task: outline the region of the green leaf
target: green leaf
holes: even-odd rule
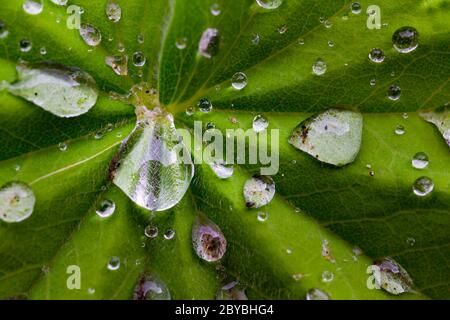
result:
[[[25,13],[20,0],[5,0],[0,8],[0,83],[21,83],[15,67],[25,61],[34,65],[48,62],[81,70],[93,76],[100,94],[94,107],[80,117],[60,118],[45,110],[54,111],[48,98],[41,107],[10,92],[4,84],[0,93],[0,187],[14,181],[30,185],[37,200],[31,217],[19,223],[0,222],[0,298],[61,299],[130,299],[143,276],[154,276],[166,285],[173,299],[213,299],[221,287],[237,280],[249,299],[305,299],[308,290],[320,288],[333,299],[448,299],[450,278],[450,183],[450,153],[445,138],[446,104],[450,98],[449,64],[450,2],[446,0],[397,1],[379,0],[382,29],[368,29],[366,9],[373,3],[363,0],[361,14],[351,13],[349,0],[286,0],[275,10],[261,8],[254,0],[230,1],[188,0],[115,0],[123,11],[119,22],[111,22],[104,11],[109,0],[69,0],[68,5],[83,6],[81,22],[92,24],[103,34],[101,44],[90,48],[76,30],[66,28],[67,8],[44,0],[44,11],[36,16]],[[263,115],[267,118],[269,139],[279,129],[279,148],[271,157],[279,157],[279,173],[273,176],[276,193],[268,205],[253,210],[246,207],[243,189],[247,180],[259,172],[263,164],[235,165],[232,177],[220,180],[209,165],[196,162],[195,175],[185,196],[177,205],[163,212],[151,212],[135,204],[112,180],[122,141],[133,131],[142,104],[151,109],[157,105],[173,114],[177,128],[194,129],[194,120],[215,124],[216,129],[251,129],[254,116]],[[299,124],[323,111],[342,107],[361,112],[363,118],[362,139],[352,139],[345,167],[336,167],[319,161],[288,143],[293,131]],[[396,260],[408,273],[414,284],[412,292],[396,296],[381,290],[369,290],[367,267],[388,256]],[[198,216],[206,216],[220,228],[228,242],[224,257],[214,264],[199,259],[192,245],[192,228]],[[419,48],[405,55],[394,50],[391,37],[398,28],[410,25],[419,31]],[[105,61],[106,56],[128,55],[128,74],[120,77]],[[434,180],[434,190],[425,197],[415,196],[412,187],[415,180],[424,175]],[[198,53],[201,38],[207,28],[219,30],[209,57]],[[424,170],[415,169],[410,163],[416,152],[425,152],[431,161]],[[212,112],[186,115],[204,97],[213,103]],[[249,82],[241,91],[233,88],[230,80],[236,72],[244,72]],[[115,205],[114,214],[103,218],[95,213],[106,199]],[[382,49],[386,57],[383,63],[372,63],[367,56],[373,48]],[[80,288],[70,289],[71,266],[80,267]],[[401,97],[393,102],[386,95],[392,84],[401,87]],[[311,66],[320,58],[326,63],[327,71],[318,77]],[[143,67],[133,66],[133,53],[142,51],[147,61]],[[32,42],[31,50],[23,53],[18,46],[23,38]],[[158,237],[150,238],[144,234],[148,226],[158,227]],[[159,102],[146,95],[147,88],[159,89]],[[107,267],[112,257],[120,258],[120,267],[116,270]],[[202,158],[202,149],[190,148],[194,161]],[[221,13],[214,16],[209,9],[217,2]],[[269,217],[264,223],[257,218],[260,211]],[[404,126],[404,135],[394,133],[398,125]],[[343,164],[328,153],[331,164]],[[9,34],[2,36],[2,26]],[[319,141],[333,147],[333,142]],[[123,98],[132,89],[133,95]]]

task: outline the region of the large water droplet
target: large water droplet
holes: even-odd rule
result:
[[[199,42],[199,46],[198,48],[200,55],[201,55],[206,58],[211,58],[217,54],[219,50],[220,42],[220,34],[218,30],[213,28],[207,28],[203,33]]]
[[[268,204],[270,202],[271,202],[275,194],[275,184],[271,177],[265,176],[255,175],[246,181],[243,192],[247,208],[258,208]]]
[[[134,290],[133,299],[136,300],[171,300],[171,296],[169,291],[166,285],[160,280],[157,277],[149,275],[143,275],[139,281]]]
[[[327,70],[327,65],[325,61],[320,58],[318,58],[315,62],[312,67],[313,73],[320,76],[321,75],[325,74]]]
[[[419,178],[413,183],[413,191],[416,195],[421,197],[425,196],[429,194],[433,191],[434,187],[434,182],[429,178],[424,176]]]
[[[114,271],[119,269],[120,267],[120,258],[115,256],[111,257],[108,263],[107,268],[110,270]]]
[[[384,61],[385,57],[385,55],[384,53],[381,49],[375,48],[371,50],[369,54],[369,59],[372,61],[376,63],[380,63]]]
[[[152,211],[161,211],[171,208],[181,200],[188,188],[194,173],[194,168],[190,154],[177,132],[174,124],[173,117],[156,107],[153,111],[144,110],[134,130],[124,142],[120,151],[120,155],[114,174],[114,183],[118,186],[138,205]]]
[[[170,229],[167,229],[164,233],[164,239],[167,240],[172,240],[175,236],[176,233],[174,229],[168,228]]]
[[[236,280],[225,285],[218,290],[216,294],[216,300],[248,300],[248,299],[244,291]]]
[[[86,23],[82,23],[79,30],[80,35],[88,46],[98,46],[101,42],[102,37],[100,31],[94,26],[90,24]]]
[[[405,133],[405,127],[402,125],[397,125],[395,129],[395,134],[398,135],[404,135]]]
[[[9,30],[7,25],[4,21],[0,20],[0,39],[3,39],[7,37],[9,33]]]
[[[197,218],[194,223],[192,229],[192,241],[193,247],[198,256],[202,259],[209,262],[213,262],[217,261],[221,259],[225,253],[227,248],[227,242],[222,232],[218,226],[214,222],[203,216]]]
[[[12,94],[19,96],[60,117],[74,117],[85,113],[91,109],[97,101],[98,93],[95,82],[91,76],[77,68],[44,63],[45,64],[29,65],[23,64],[17,66],[18,75],[19,81],[9,86],[8,89]]]
[[[407,292],[411,290],[413,284],[411,279],[407,272],[396,262],[392,258],[387,258],[369,267],[369,270],[373,271],[374,284],[377,288],[381,288],[386,291],[392,294],[397,295]]]
[[[43,10],[44,4],[43,6],[42,0],[25,0],[23,4],[23,10],[27,13],[31,15],[36,15],[40,14]]]
[[[427,167],[429,163],[429,159],[427,154],[423,152],[419,152],[415,154],[412,159],[412,166],[417,169],[423,169]]]
[[[407,27],[402,27],[395,31],[392,38],[393,45],[396,50],[401,53],[408,53],[415,50],[418,46],[419,42],[419,35],[416,29],[412,27],[406,26]]]
[[[220,6],[218,3],[213,4],[210,8],[210,11],[213,16],[217,16],[220,15],[221,11]]]
[[[241,72],[238,72],[233,75],[231,80],[232,82],[232,86],[237,90],[241,90],[246,87],[247,83],[247,77],[245,73]]]
[[[4,221],[9,223],[22,221],[30,217],[33,212],[36,199],[32,189],[24,183],[20,182],[12,182],[6,184],[0,188],[0,219]]]
[[[325,292],[320,289],[314,288],[307,292],[306,299],[307,300],[330,300],[330,296]]]
[[[450,103],[445,104],[445,105],[434,110],[423,112],[419,115],[427,121],[434,124],[438,129],[441,133],[445,140],[448,146],[450,147]]]
[[[96,211],[96,213],[99,217],[104,218],[106,218],[110,216],[114,213],[116,206],[114,202],[110,200],[106,200],[102,201]]]
[[[401,95],[401,90],[400,86],[396,85],[391,85],[388,90],[387,95],[390,100],[395,101],[399,99]]]
[[[200,111],[203,112],[207,113],[211,111],[213,107],[211,101],[207,98],[201,98],[198,103],[197,105]]]
[[[129,56],[120,54],[121,55],[109,56],[105,57],[105,63],[112,68],[112,69],[117,75],[124,76],[128,75],[128,57]]]
[[[140,52],[136,52],[133,54],[133,58],[132,58],[134,66],[139,67],[140,67],[144,66],[146,62],[146,58],[144,54],[143,53],[139,51]]]
[[[281,6],[281,5],[283,2],[283,0],[256,0],[257,4],[261,7],[265,9],[276,9]]]
[[[226,179],[230,178],[233,174],[234,173],[234,169],[233,165],[224,164],[223,161],[214,161],[209,164],[212,169],[218,178],[222,179]]]
[[[120,5],[116,2],[112,0],[110,0],[107,2],[106,9],[106,14],[109,20],[115,23],[119,22],[121,18],[122,14],[122,11]]]
[[[267,129],[269,122],[267,118],[265,116],[261,115],[257,115],[253,120],[252,126],[254,131],[257,133],[261,132]]]
[[[329,110],[313,116],[300,123],[294,130],[290,137],[289,142],[295,147],[309,154],[318,160],[327,163],[337,166],[343,166],[354,161],[359,151],[361,145],[362,135],[363,119],[360,113],[348,110],[330,109]]]
[[[19,42],[19,47],[22,52],[29,52],[32,48],[32,42],[27,39],[21,39]]]

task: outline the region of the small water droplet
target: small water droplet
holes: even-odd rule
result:
[[[269,122],[267,118],[265,116],[261,115],[257,115],[253,120],[252,126],[254,131],[257,133],[262,132],[267,129],[268,125],[269,127]]]
[[[416,195],[421,197],[425,196],[429,194],[433,191],[434,187],[434,182],[429,178],[424,176],[419,178],[413,183],[413,191]]]
[[[207,28],[203,33],[199,42],[198,50],[200,55],[201,55],[206,58],[211,58],[216,55],[219,51],[220,43],[220,34],[218,30],[213,28]]]
[[[58,147],[60,151],[66,151],[67,149],[67,143],[63,142],[62,142],[58,144]]]
[[[237,90],[241,90],[245,88],[247,86],[247,82],[248,83],[246,74],[242,72],[238,72],[233,75],[231,80],[233,88]]]
[[[61,6],[65,6],[67,4],[68,0],[51,0],[53,3]]]
[[[145,236],[152,239],[157,237],[159,233],[158,228],[155,226],[149,225],[145,228],[144,232]]]
[[[273,10],[278,8],[279,7],[280,7],[283,2],[283,0],[256,0],[257,4],[261,7],[265,9],[269,9]]]
[[[120,258],[115,256],[111,257],[108,263],[107,268],[110,270],[114,271],[119,269],[120,267]]]
[[[287,32],[287,27],[285,26],[281,26],[277,28],[277,30],[279,34],[283,34]]]
[[[175,236],[175,230],[171,229],[167,229],[164,234],[164,239],[169,240],[173,239]]]
[[[328,41],[328,45],[331,49],[332,46],[333,48],[335,44],[334,41],[330,40]]]
[[[403,113],[402,117],[404,118],[402,119],[408,119],[409,117],[408,113],[404,112],[406,113]]]
[[[107,2],[106,9],[106,14],[109,20],[115,23],[119,22],[121,18],[122,14],[122,10],[119,4],[114,1],[110,0]]]
[[[112,68],[112,69],[116,74],[120,76],[124,76],[128,75],[128,56],[126,55],[116,55],[112,56],[109,56],[105,57],[105,63]]]
[[[102,139],[104,135],[104,131],[102,130],[97,131],[94,135],[94,139],[98,140]]]
[[[0,20],[0,39],[2,39],[6,38],[9,34],[9,30],[7,24],[2,20]]]
[[[201,98],[198,103],[198,105],[197,105],[200,111],[206,113],[210,112],[213,108],[212,104],[210,100],[206,98]]]
[[[376,84],[376,79],[371,79],[370,81],[370,85],[373,86],[377,85]]]
[[[186,108],[186,113],[188,116],[192,116],[195,112],[195,111],[194,107],[190,106]]]
[[[400,135],[406,134],[405,133],[405,129],[403,125],[397,125],[395,129],[395,134]]]
[[[416,29],[412,27],[407,26],[398,29],[394,33],[392,39],[393,45],[396,50],[401,53],[408,53],[414,51],[418,47],[419,43],[419,35]]]
[[[145,40],[145,38],[143,34],[141,33],[137,35],[137,41],[139,44],[143,44]]]
[[[301,39],[298,39],[297,43],[300,45],[304,45],[305,43],[304,39],[303,38],[299,38]]]
[[[406,241],[408,245],[413,246],[414,246],[416,242],[415,238],[411,237],[408,237]]]
[[[32,42],[27,39],[21,39],[19,43],[20,50],[23,52],[29,52],[32,48]]]
[[[192,229],[192,241],[193,247],[198,256],[202,259],[209,262],[214,262],[220,260],[226,252],[227,246],[227,242],[222,232],[218,226],[214,222],[203,216],[197,218],[194,223]]]
[[[23,10],[27,13],[31,15],[36,15],[40,14],[43,10],[44,5],[43,4],[42,0],[25,0],[23,4]]]
[[[323,23],[326,29],[327,28],[331,28],[333,25],[333,23],[329,20],[325,20]]]
[[[178,38],[175,43],[176,47],[181,50],[185,49],[187,46],[187,38],[183,37],[179,38]]]
[[[267,212],[258,212],[257,215],[257,220],[261,222],[263,222],[267,221],[269,217],[269,213]]]
[[[360,14],[362,10],[362,7],[360,3],[358,2],[353,2],[350,7],[352,13],[355,14]]]
[[[412,166],[417,169],[423,169],[427,167],[429,163],[429,159],[426,153],[422,152],[419,152],[415,154],[412,159]]]
[[[80,35],[86,44],[90,46],[98,46],[101,42],[102,37],[100,31],[94,26],[90,24],[86,23],[81,23],[79,31]]]
[[[324,272],[323,270],[322,277],[322,281],[325,282],[329,283],[329,282],[333,281],[334,277],[334,275],[331,271],[325,270]]]
[[[104,218],[110,217],[115,211],[116,206],[114,202],[110,200],[103,200],[100,204],[96,211],[96,213],[99,217]]]
[[[166,285],[160,280],[156,277],[152,275],[143,275],[136,286],[134,290],[133,299],[136,300],[171,300],[171,295]]]
[[[213,16],[217,16],[220,15],[221,11],[220,6],[218,3],[214,3],[210,8],[210,11]]]
[[[132,59],[134,66],[139,67],[140,67],[144,66],[146,62],[146,58],[144,54],[141,52],[139,51],[134,53]]]
[[[216,300],[248,300],[248,299],[244,291],[241,287],[237,281],[232,281],[219,289],[216,294]]]
[[[376,48],[374,48],[370,51],[369,56],[369,58],[372,62],[379,63],[383,62],[385,60],[385,56],[384,52],[380,49]]]
[[[0,188],[0,219],[6,222],[11,223],[16,222],[20,222],[30,217],[33,212],[36,199],[32,189],[24,183],[20,182],[12,182],[6,184]]]
[[[47,53],[47,51],[45,47],[41,47],[40,50],[40,54],[42,55],[46,55]]]
[[[321,75],[325,74],[327,70],[327,65],[325,61],[320,58],[318,58],[315,62],[312,67],[313,73],[320,76]]]
[[[387,95],[390,100],[395,101],[399,99],[401,95],[401,88],[397,85],[391,85],[388,90]]]
[[[218,178],[222,179],[226,179],[230,178],[233,174],[234,173],[234,169],[233,165],[228,165],[223,163],[223,161],[215,161],[211,163],[210,162],[210,166]]]
[[[253,38],[252,39],[252,43],[255,45],[259,44],[260,40],[260,35],[258,34],[254,34]]]
[[[243,192],[247,208],[258,208],[266,205],[271,202],[275,194],[275,184],[271,177],[265,176],[255,175],[246,181]]]
[[[330,300],[330,296],[325,292],[320,289],[314,288],[308,291],[306,296],[306,300]]]
[[[95,288],[88,288],[87,292],[89,292],[87,293],[91,295],[95,293]]]

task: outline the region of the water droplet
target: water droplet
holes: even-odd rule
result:
[[[325,74],[327,70],[327,65],[325,61],[320,58],[318,58],[315,62],[312,67],[313,73],[320,76],[321,75]]]
[[[220,15],[221,11],[220,6],[218,3],[216,3],[211,6],[210,11],[213,16],[216,16]]]
[[[421,197],[425,196],[429,194],[433,191],[434,187],[434,182],[429,178],[424,176],[419,178],[414,182],[413,187],[413,191],[416,195]]]
[[[20,182],[12,182],[6,184],[0,188],[0,219],[6,222],[11,223],[16,222],[20,222],[30,217],[33,212],[36,199],[32,189],[24,183]]]
[[[260,40],[260,35],[258,34],[254,34],[253,38],[252,39],[252,43],[255,45],[259,44]]]
[[[175,236],[175,231],[172,229],[167,229],[164,234],[164,239],[169,240],[173,239]]]
[[[95,82],[90,75],[76,68],[57,65],[46,63],[32,65],[22,64],[17,66],[18,77],[19,79],[16,83],[9,85],[8,90],[14,95],[19,96],[52,113],[60,117],[74,117],[85,113],[91,109],[97,101],[98,93]]]
[[[329,283],[329,282],[333,281],[334,277],[334,275],[331,271],[325,270],[322,274],[322,281]]]
[[[47,51],[45,47],[41,47],[40,50],[40,54],[42,55],[46,55],[47,53]]]
[[[96,132],[95,131],[94,138],[94,139],[99,140],[103,138],[104,134],[104,130],[100,130]]]
[[[201,112],[207,113],[211,111],[213,107],[211,101],[209,99],[205,98],[201,98],[198,103],[198,107]]]
[[[354,161],[359,151],[361,145],[362,135],[363,119],[360,113],[348,110],[338,109],[331,109],[313,116],[300,123],[293,131],[288,142],[298,149],[304,151],[320,161],[337,166],[343,166]]]
[[[146,237],[150,238],[152,239],[157,237],[159,233],[158,228],[155,226],[150,225],[146,227],[144,231]]]
[[[144,66],[146,62],[146,58],[144,54],[143,53],[139,51],[134,53],[132,59],[134,66],[139,67],[140,67]]]
[[[182,141],[175,127],[173,117],[157,107],[151,111],[141,107],[137,125],[128,138],[123,142],[120,152],[120,160],[113,172],[113,182],[120,188],[138,205],[152,211],[164,211],[174,206],[182,199],[188,188],[194,174],[194,167],[190,153]]]
[[[7,25],[4,21],[0,20],[0,39],[4,39],[5,38],[9,35],[9,31]]]
[[[265,176],[255,175],[246,181],[243,192],[247,208],[258,208],[266,205],[271,202],[275,194],[275,184],[271,177]]]
[[[405,133],[405,129],[403,125],[397,125],[395,129],[395,134],[400,135],[406,134]]]
[[[384,53],[381,49],[375,48],[371,50],[369,54],[369,59],[372,61],[376,63],[380,63],[384,61],[385,57],[385,55]]]
[[[371,177],[375,176],[375,172],[374,171],[370,171],[369,174]]]
[[[137,35],[137,41],[139,44],[143,44],[145,40],[145,38],[143,34],[141,33]]]
[[[330,47],[334,47],[334,41],[330,40],[328,42],[328,46]]]
[[[401,53],[408,53],[414,51],[418,47],[419,41],[419,34],[415,28],[406,26],[407,27],[402,27],[395,31],[392,38],[393,45],[396,50]]]
[[[110,0],[107,2],[106,9],[106,14],[109,20],[115,23],[119,22],[121,18],[122,14],[122,11],[120,5],[114,1]]]
[[[220,34],[218,30],[213,28],[207,28],[203,33],[199,42],[198,50],[200,55],[201,55],[206,58],[211,58],[217,54],[219,50],[220,42]]]
[[[301,39],[298,39],[298,44],[300,45],[304,45],[305,43],[304,39],[303,38],[299,38]]]
[[[23,4],[23,10],[27,13],[31,15],[36,15],[40,14],[43,10],[44,4],[43,6],[42,0],[26,0]]]
[[[422,152],[419,152],[415,154],[412,160],[412,166],[417,169],[423,169],[427,167],[429,163],[429,159],[426,153]]]
[[[237,281],[234,281],[227,284],[220,288],[216,294],[216,300],[248,300],[248,299],[243,289],[242,289]]]
[[[114,256],[112,257],[111,257],[108,263],[107,268],[110,270],[114,271],[119,269],[120,267],[120,258]]]
[[[325,20],[324,22],[324,26],[327,28],[331,28],[333,25],[333,23],[329,20]]]
[[[265,116],[261,115],[257,115],[253,120],[252,127],[253,125],[253,130],[257,133],[261,132],[267,129],[269,122],[267,118]]]
[[[256,0],[257,4],[261,7],[265,9],[272,9],[270,10],[276,9],[281,6],[281,5],[283,2],[283,0]]]
[[[233,75],[231,80],[233,88],[237,90],[241,90],[247,86],[247,82],[248,83],[246,74],[242,72],[238,72]]]
[[[287,29],[287,27],[285,26],[281,26],[277,28],[277,30],[279,34],[283,34],[286,33]]]
[[[351,10],[353,14],[360,14],[362,10],[362,7],[360,3],[358,2],[353,2],[350,7]]]
[[[110,200],[103,200],[100,204],[96,211],[96,213],[99,217],[104,218],[110,217],[115,211],[116,206],[114,202]]]
[[[95,293],[95,288],[88,288],[87,292],[89,292],[87,293],[91,295]]]
[[[427,121],[434,124],[438,129],[441,133],[448,146],[450,147],[450,103],[445,104],[445,105],[434,110],[423,112],[419,115]]]
[[[192,116],[195,112],[194,107],[191,106],[186,108],[186,113],[188,116]]]
[[[261,222],[266,222],[269,217],[269,213],[265,212],[258,212],[257,215],[257,220]]]
[[[377,85],[376,84],[376,79],[371,79],[370,81],[370,85],[373,86]]]
[[[408,113],[404,112],[406,113],[403,113],[402,117],[404,118],[402,119],[408,119],[409,117]]]
[[[14,165],[14,170],[17,172],[21,170],[21,166],[19,164],[15,164],[17,165]]]
[[[320,289],[314,288],[307,292],[306,299],[307,300],[330,300],[330,296],[325,292]]]
[[[58,147],[60,151],[66,151],[67,149],[67,143],[63,142],[62,142],[58,144]]]
[[[67,4],[68,0],[51,0],[53,3],[61,6],[65,6]]]
[[[136,300],[171,300],[171,295],[166,285],[160,280],[153,276],[147,275],[143,275],[139,281],[134,290],[133,299]]]
[[[27,39],[21,39],[19,43],[20,50],[23,52],[29,52],[32,48],[32,42]]]
[[[410,237],[408,237],[406,241],[408,245],[413,246],[415,245],[416,241],[414,238]]]
[[[223,163],[223,161],[215,161],[209,164],[212,169],[218,178],[222,179],[226,179],[230,178],[233,174],[234,173],[234,169],[233,165],[228,165]]]
[[[178,49],[182,50],[186,48],[187,46],[187,38],[183,37],[177,39],[175,44]]]
[[[217,261],[221,259],[225,253],[227,248],[227,242],[222,232],[218,226],[214,222],[203,216],[197,218],[194,223],[192,229],[192,241],[193,247],[198,256],[202,259],[209,262],[213,262]]]
[[[387,258],[379,262],[374,265],[370,266],[368,270],[371,270],[374,280],[374,284],[376,288],[381,288],[387,292],[392,294],[397,295],[407,292],[411,290],[413,284],[411,279],[407,272],[396,262],[392,258]]]
[[[105,59],[105,63],[112,68],[112,69],[116,74],[120,76],[124,76],[128,75],[128,56],[126,55],[117,55],[113,56],[107,56]]]
[[[79,31],[80,35],[87,45],[92,46],[98,46],[101,42],[102,37],[100,32],[97,28],[90,24],[86,23],[81,23]]]
[[[391,85],[388,90],[387,94],[389,99],[393,101],[395,101],[399,99],[401,95],[401,88],[397,85]]]

